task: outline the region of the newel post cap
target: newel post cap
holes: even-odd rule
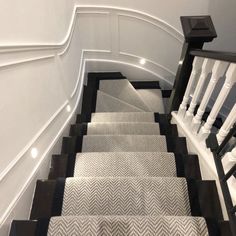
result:
[[[187,42],[211,42],[215,37],[216,39],[217,35],[212,19],[209,15],[203,16],[182,16],[180,17],[184,35],[186,43]]]

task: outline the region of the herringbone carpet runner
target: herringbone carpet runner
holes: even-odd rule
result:
[[[72,217],[58,217],[52,218],[50,222],[48,236],[63,235],[86,235],[109,236],[115,235],[118,236],[134,236],[138,235],[147,236],[155,235],[162,236],[177,236],[181,235],[190,236],[207,236],[208,234],[205,221],[203,218],[193,217],[182,217],[164,216],[166,217],[158,216],[155,217],[151,216],[144,216],[146,217],[138,216],[96,216],[92,217],[82,216]]]
[[[206,193],[202,186],[209,183],[202,183],[198,159],[188,154],[186,142],[178,136],[177,127],[171,124],[167,116],[163,114],[165,109],[162,97],[162,92],[159,88],[137,89],[126,78],[111,80],[107,79],[101,80],[89,81],[84,93],[82,109],[82,115],[77,118],[77,124],[71,128],[70,137],[63,140],[62,155],[54,157],[50,174],[50,180],[38,182],[35,193],[31,214],[32,221],[27,233],[19,235],[34,236],[131,236],[139,235],[146,236],[156,235],[161,236],[216,236],[215,223],[204,217],[212,214],[204,211],[203,204]],[[214,209],[213,205],[206,205],[208,209]],[[22,229],[27,224],[23,222]]]

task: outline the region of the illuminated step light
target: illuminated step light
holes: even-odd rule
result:
[[[71,112],[71,106],[69,105],[68,104],[66,108],[67,112]]]
[[[38,156],[38,152],[37,148],[32,148],[31,151],[31,155],[33,159],[34,157],[34,159]]]
[[[142,60],[141,58],[139,62],[141,65],[145,65],[146,63],[146,59],[142,58]]]

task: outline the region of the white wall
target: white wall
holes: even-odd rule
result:
[[[181,50],[183,38],[180,31],[179,15],[207,14],[208,1],[202,0],[197,2],[192,0],[183,0],[176,3],[170,0],[145,2],[137,0],[127,1],[123,0],[99,1],[100,8],[78,8],[79,12],[74,22],[74,27],[70,27],[74,4],[98,4],[98,1],[70,1],[66,0],[48,1],[25,0],[25,1],[2,1],[0,3],[0,87],[1,100],[0,111],[0,142],[1,148],[0,171],[0,192],[5,194],[0,194],[0,235],[6,235],[11,219],[22,219],[27,218],[36,178],[46,178],[51,154],[60,152],[60,138],[66,134],[69,122],[73,121],[73,112],[79,101],[83,80],[84,71],[95,70],[119,70],[130,77],[142,79],[161,79],[164,86],[170,86],[173,80]],[[40,150],[38,158],[32,160],[30,153],[31,147],[36,147]],[[141,57],[147,58],[147,63],[143,68],[138,64]],[[71,105],[72,111],[67,113],[66,106]],[[113,7],[100,7],[103,5],[109,5]],[[6,47],[6,45],[15,45],[15,47]]]
[[[19,44],[24,43],[22,44],[35,43],[33,44],[42,43],[52,43],[61,42],[64,38],[69,26],[72,14],[72,10],[74,5],[72,1],[64,0],[49,0],[51,1],[43,0],[38,1],[36,0],[17,0],[11,1],[0,0],[0,45],[11,44],[9,45]]]
[[[236,16],[235,12],[236,10],[236,1],[234,0],[228,0],[224,1],[220,0],[209,0],[208,11],[212,18],[218,35],[217,39],[215,39],[213,43],[209,44],[208,48],[217,50],[230,51],[236,52],[236,32],[235,28]]]

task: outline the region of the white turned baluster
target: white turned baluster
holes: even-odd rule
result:
[[[236,65],[235,63],[231,63],[227,71],[226,76],[225,82],[218,96],[205,124],[204,125],[200,130],[198,134],[198,136],[201,140],[207,138],[211,130],[212,126],[215,121],[218,114],[228,95],[232,87],[236,81]]]
[[[235,104],[225,121],[223,125],[219,131],[217,135],[217,139],[219,144],[223,143],[222,142],[225,138],[229,132],[233,125],[236,121],[236,104]]]
[[[186,124],[189,124],[192,120],[194,115],[194,111],[197,104],[199,98],[201,94],[203,86],[209,73],[212,71],[212,67],[213,67],[215,61],[211,59],[205,58],[207,59],[204,59],[202,67],[202,71],[200,77],[193,95],[192,100],[188,109],[185,115],[184,120]]]
[[[222,158],[222,163],[224,168],[224,172],[226,173],[233,167],[236,162],[236,147],[234,148],[233,148],[231,152],[226,153],[223,159]]]
[[[203,60],[203,58],[197,57],[195,57],[193,62],[193,66],[191,75],[186,89],[185,94],[183,98],[183,100],[179,108],[178,112],[178,116],[181,118],[183,118],[184,117],[186,112],[187,106],[190,96],[190,94],[194,81],[195,80],[197,75],[200,71],[202,66]]]
[[[227,62],[220,61],[216,61],[213,67],[212,72],[212,76],[209,83],[206,91],[204,95],[199,108],[198,109],[197,113],[194,117],[191,124],[191,128],[194,134],[196,134],[200,127],[201,123],[202,117],[204,113],[213,91],[216,85],[216,84],[219,80],[225,73],[227,68],[229,65],[229,63]]]

